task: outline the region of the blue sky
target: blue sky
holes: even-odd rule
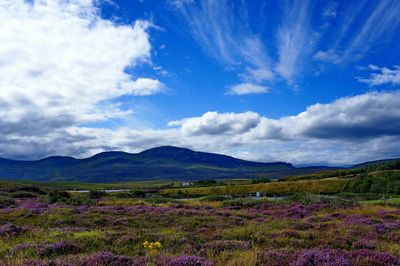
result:
[[[371,72],[363,69],[370,65],[391,67],[398,63],[400,54],[398,47],[400,41],[399,20],[396,15],[399,11],[399,4],[394,1],[305,1],[298,2],[282,1],[177,1],[165,2],[146,0],[142,1],[114,1],[116,5],[104,5],[103,16],[108,19],[116,16],[124,23],[140,18],[148,20],[160,28],[151,29],[153,50],[152,54],[153,66],[145,66],[139,70],[144,75],[153,76],[163,81],[171,91],[166,95],[158,95],[149,100],[152,104],[156,103],[159,109],[152,122],[159,127],[163,120],[178,119],[189,116],[199,116],[210,110],[221,112],[236,112],[253,111],[272,118],[297,114],[316,102],[327,103],[341,97],[359,94],[374,90],[392,90],[397,88],[391,84],[372,87],[358,81],[356,77],[367,77]],[[242,78],[248,68],[258,70],[254,63],[242,54],[242,41],[246,38],[253,38],[262,48],[262,53],[258,55],[255,46],[249,46],[247,52],[261,60],[265,71],[273,71],[273,77],[260,80]],[[228,88],[243,83],[252,83],[270,88],[268,93],[238,96],[225,94]],[[279,40],[280,33],[294,43],[286,44]],[[280,52],[289,53],[287,61],[280,59]],[[166,72],[165,76],[153,70],[159,66]],[[286,70],[289,74],[279,73],[279,66]],[[219,43],[216,39],[218,34],[224,35]],[[326,56],[319,59],[317,54]],[[200,26],[191,25],[198,22]]]
[[[0,26],[5,46],[0,51],[0,122],[2,137],[0,141],[0,156],[19,159],[34,159],[54,155],[83,157],[106,150],[120,150],[136,152],[159,145],[175,145],[199,150],[229,154],[240,158],[263,161],[288,161],[299,165],[316,164],[343,165],[369,160],[400,156],[400,48],[400,2],[395,0],[369,1],[333,1],[167,0],[41,0],[4,0],[0,5],[0,19],[7,22]]]

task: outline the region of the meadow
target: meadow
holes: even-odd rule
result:
[[[358,194],[345,192],[349,179],[329,178],[328,179],[259,183],[243,180],[231,180],[224,183],[201,183],[203,187],[175,188],[180,184],[174,182],[166,188],[164,182],[131,184],[131,190],[117,193],[104,193],[98,188],[110,188],[108,184],[74,184],[73,189],[93,189],[88,193],[69,193],[64,189],[71,189],[71,184],[53,184],[2,182],[0,196],[0,265],[300,265],[400,265],[400,200],[394,197],[386,200],[375,194]],[[267,194],[288,195],[274,199],[265,197],[255,198],[242,196],[255,189],[261,190]],[[111,188],[124,188],[127,184],[113,184]],[[138,187],[153,188],[152,192],[145,192]]]

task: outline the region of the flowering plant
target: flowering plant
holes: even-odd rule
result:
[[[159,241],[154,242],[144,241],[143,246],[146,250],[148,250],[151,254],[156,253],[157,250],[161,248],[162,245],[161,244]]]

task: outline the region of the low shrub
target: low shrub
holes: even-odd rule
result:
[[[114,196],[118,198],[144,198],[146,197],[146,193],[142,190],[136,190],[132,191],[128,191],[124,192],[113,193]]]
[[[99,190],[90,190],[89,193],[89,197],[92,199],[99,199],[105,196],[107,193],[103,191]]]
[[[4,236],[17,235],[22,232],[26,231],[26,229],[22,227],[14,225],[15,224],[13,224],[8,223],[1,226],[0,227],[0,236]]]
[[[255,206],[261,203],[267,202],[269,200],[265,198],[256,199],[250,198],[235,198],[237,199],[232,199],[223,201],[223,206],[227,207],[232,206],[251,207]]]
[[[69,205],[77,206],[84,205],[93,205],[95,202],[89,196],[85,195],[80,195],[72,197],[71,197],[61,202],[68,204]]]
[[[38,245],[37,249],[40,256],[45,257],[59,256],[69,254],[74,254],[78,253],[80,249],[76,243],[69,241],[62,241],[58,242],[49,244],[42,244]]]
[[[81,265],[86,266],[90,266],[94,265],[99,266],[108,266],[129,265],[147,265],[147,261],[148,262],[146,257],[135,257],[121,256],[115,255],[109,252],[98,252],[87,257]]]
[[[211,261],[206,258],[197,256],[192,256],[184,255],[182,256],[176,257],[172,259],[168,262],[167,266],[212,266],[213,264]]]
[[[234,240],[216,240],[203,244],[202,247],[202,252],[206,254],[209,252],[215,254],[221,253],[222,252],[239,250],[241,251],[250,249],[251,245],[250,242],[246,241]]]
[[[8,197],[0,197],[0,208],[11,207],[15,207],[16,205],[15,201],[12,199]]]
[[[231,199],[233,197],[226,195],[209,195],[211,196],[206,196],[199,199],[199,200],[206,201],[222,201]]]
[[[32,198],[37,197],[37,194],[36,194],[32,192],[22,191],[18,191],[11,194],[13,195],[10,195],[14,198]]]
[[[325,204],[335,206],[350,206],[354,205],[358,202],[357,201],[343,198],[341,197],[336,196],[320,195],[303,193],[299,193],[288,197],[286,200],[298,203],[305,204]]]
[[[263,183],[267,183],[271,182],[271,179],[269,178],[260,178],[258,179],[253,179],[252,182],[254,184]]]
[[[52,190],[54,191],[50,191],[48,195],[48,199],[49,203],[65,202],[65,201],[71,197],[69,193],[65,191],[57,190]]]
[[[34,185],[31,186],[24,186],[19,188],[19,190],[23,191],[30,192],[40,195],[43,195],[47,193],[38,187]]]
[[[147,198],[146,197],[145,202],[152,204],[169,203],[175,203],[176,201],[176,200],[169,198],[163,197],[159,197],[159,196],[157,197]]]
[[[393,265],[400,265],[400,258],[392,255],[386,252],[378,252],[370,250],[362,249],[364,250],[359,250],[353,251],[350,255],[351,261],[354,263],[352,264],[358,266],[362,266]]]
[[[333,265],[342,266],[351,266],[348,256],[343,252],[339,250],[333,250],[327,249],[325,250],[306,250],[303,252],[299,253],[297,259],[290,264],[293,266],[303,266],[314,265],[329,266]]]
[[[293,259],[294,255],[290,253],[285,250],[267,250],[261,252],[257,254],[258,265],[279,266],[286,265],[290,265],[290,263]]]

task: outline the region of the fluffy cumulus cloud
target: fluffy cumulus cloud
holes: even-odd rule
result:
[[[208,135],[231,134],[240,134],[246,132],[255,127],[259,124],[260,119],[259,115],[253,112],[248,112],[236,114],[234,113],[226,113],[222,114],[215,112],[206,112],[203,116],[199,117],[188,118],[178,121],[173,121],[169,122],[169,126],[180,126],[182,130],[185,135]]]
[[[353,139],[366,139],[375,138],[383,136],[400,136],[400,91],[393,92],[371,93],[338,99],[332,103],[311,105],[305,111],[293,116],[289,116],[278,119],[270,119],[266,117],[262,117],[257,114],[252,112],[238,113],[225,113],[209,112],[200,117],[194,117],[170,122],[169,126],[179,126],[185,134],[193,135],[216,134],[234,134],[238,136],[241,134],[249,140],[268,140],[279,139],[283,140],[314,139],[330,139],[334,140]]]
[[[121,107],[116,99],[124,95],[145,96],[162,92],[164,87],[161,81],[145,77],[129,75],[124,69],[130,69],[132,73],[138,64],[151,63],[151,44],[149,40],[149,22],[137,20],[130,25],[120,25],[102,18],[95,0],[2,0],[0,4],[0,20],[7,23],[0,23],[0,157],[35,159],[51,155],[71,155],[77,157],[84,157],[106,150],[120,150],[134,152],[160,145],[176,145],[206,151],[224,153],[248,159],[267,161],[279,160],[295,163],[323,163],[340,164],[400,155],[400,91],[370,93],[341,99],[325,104],[315,104],[296,115],[273,119],[252,112],[234,113],[207,112],[202,115],[169,122],[164,128],[100,127],[118,118],[131,117],[131,111]],[[386,68],[373,67],[375,72],[368,80],[372,85],[389,84],[398,85],[397,77],[398,67]],[[243,84],[230,88],[232,94],[265,93],[269,90],[243,77]],[[271,77],[270,72],[258,67],[246,69],[257,82]],[[243,49],[242,57],[257,65],[257,55],[245,54]],[[283,60],[284,64],[299,61]]]
[[[13,129],[3,129],[0,145],[1,156],[23,158],[37,158],[57,154],[85,157],[106,150],[123,150],[129,152],[138,152],[145,149],[162,145],[173,145],[211,152],[224,153],[246,159],[265,161],[286,161],[298,164],[344,164],[361,162],[367,160],[399,156],[400,142],[400,104],[397,100],[400,96],[399,90],[393,92],[371,93],[345,98],[326,104],[316,104],[309,107],[303,112],[296,115],[273,119],[261,116],[255,112],[229,113],[208,112],[198,117],[192,117],[168,123],[168,127],[163,129],[146,128],[136,129],[125,127],[114,129],[73,126],[65,128],[49,124],[47,129],[37,128],[35,132],[23,134],[13,134]],[[34,128],[33,122],[25,125],[26,132]]]
[[[256,94],[260,94],[269,92],[269,88],[265,86],[258,85],[250,83],[243,83],[230,87],[226,93],[226,94],[233,95],[237,95]]]
[[[160,81],[147,78],[135,78],[124,72],[125,68],[134,66],[143,62],[149,62],[151,47],[147,30],[151,25],[145,21],[137,21],[132,25],[117,25],[110,21],[101,18],[93,0],[39,0],[35,1],[13,0],[5,0],[0,2],[0,20],[4,22],[0,24],[0,38],[2,42],[0,49],[0,100],[2,108],[0,112],[1,128],[20,125],[27,128],[31,125],[40,129],[49,127],[69,126],[78,123],[88,123],[127,114],[116,106],[106,102],[121,95],[148,95],[163,91],[163,86]]]
[[[272,135],[268,134],[260,135],[267,138],[278,137],[293,139],[304,137],[318,139],[363,139],[374,138],[382,136],[400,136],[400,130],[400,94],[399,90],[394,92],[369,93],[352,97],[342,98],[331,103],[327,104],[316,104],[308,107],[307,110],[295,116],[284,117],[278,120],[268,120],[266,128],[271,128],[268,132],[275,132]]]
[[[254,159],[254,156],[265,159],[271,156],[276,160],[281,160],[301,163],[314,162],[344,163],[355,162],[382,157],[399,156],[397,149],[400,136],[400,91],[368,93],[351,97],[342,98],[327,104],[315,104],[308,107],[305,111],[293,116],[289,116],[278,119],[270,119],[251,112],[241,113],[222,113],[210,112],[201,116],[170,122],[170,126],[177,126],[183,136],[194,138],[209,136],[208,141],[220,144],[225,143],[224,149],[233,154],[237,151],[239,156],[243,156]],[[247,154],[242,152],[246,149],[253,152]],[[242,147],[235,151],[234,147]]]

